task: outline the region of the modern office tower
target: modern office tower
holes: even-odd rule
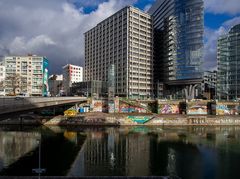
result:
[[[65,91],[66,95],[70,95],[71,93],[70,89],[71,89],[73,83],[75,83],[82,82],[83,80],[83,67],[69,64],[68,64],[64,66],[63,67],[63,85],[64,93]]]
[[[204,11],[203,0],[157,0],[155,4],[150,8],[149,12],[153,17],[154,39],[154,82],[159,89],[155,88],[155,92],[161,94],[163,97],[170,94],[180,98],[184,88],[188,85],[193,85],[196,83],[201,84],[202,71],[201,67],[203,62],[203,48],[204,16],[203,9]],[[168,93],[162,94],[161,89]],[[164,83],[164,89],[162,86]]]
[[[48,60],[44,57],[42,57],[34,55],[29,55],[27,56],[8,56],[4,57],[2,63],[5,67],[5,82],[4,86],[6,95],[12,95],[23,94],[33,96],[44,96],[48,95]]]
[[[60,96],[62,95],[61,92],[63,89],[63,75],[59,75],[53,74],[55,75],[51,75],[48,80],[49,86],[49,91],[52,97],[53,96]]]
[[[152,75],[153,71],[152,56],[152,21],[150,15],[136,8],[128,6],[106,19],[90,30],[85,33],[85,74],[84,81],[98,80],[107,82],[108,78],[108,70],[111,65],[114,65],[115,70],[114,78],[115,76],[115,95],[132,98],[147,98],[152,96]]]
[[[218,65],[217,80],[217,95],[219,100],[223,99],[226,100],[235,100],[240,98],[240,24],[238,24],[230,29],[230,31],[226,34],[222,36],[218,39],[217,56]]]

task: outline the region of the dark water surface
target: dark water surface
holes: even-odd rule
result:
[[[140,127],[102,128],[85,128],[77,127],[71,128],[49,127],[42,127],[38,128],[30,127],[25,128],[15,127],[0,127],[0,175],[15,176],[20,176],[37,175],[31,170],[39,167],[39,146],[41,146],[41,167],[47,170],[41,175],[56,176],[131,176],[177,176],[184,179],[219,179],[240,178],[240,127]]]

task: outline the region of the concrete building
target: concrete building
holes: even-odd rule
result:
[[[236,100],[240,98],[240,24],[238,24],[230,29],[230,31],[226,34],[222,36],[218,39],[217,56],[218,65],[217,82],[217,95],[219,100]]]
[[[184,98],[184,90],[190,85],[194,85],[198,84],[201,89],[201,84],[203,72],[201,67],[203,62],[203,47],[204,11],[203,0],[157,0],[150,9],[149,12],[153,17],[154,39],[154,75],[155,91],[156,97],[163,98],[167,97],[174,98]]]
[[[60,94],[63,89],[63,75],[51,75],[49,78],[48,82],[49,84],[49,91],[51,96],[57,96],[57,95],[61,96],[61,94]]]
[[[216,87],[217,75],[217,71],[206,71],[205,73],[204,71],[202,86],[203,97],[209,99],[215,99],[216,97]]]
[[[30,55],[26,56],[7,56],[3,58],[2,64],[5,68],[5,82],[4,86],[6,94],[7,95],[12,95],[23,94],[33,96],[44,96],[48,95],[48,60],[44,57],[42,57],[34,55]]]
[[[106,82],[108,79],[108,70],[111,65],[115,65],[115,80],[114,78],[115,86],[115,95],[133,98],[147,98],[152,96],[153,84],[153,80],[152,76],[153,72],[152,49],[152,42],[153,38],[152,27],[152,20],[150,15],[136,8],[129,6],[127,6],[98,24],[93,28],[85,33],[85,76],[84,81],[90,81],[94,80]]]
[[[75,83],[82,82],[83,80],[83,67],[70,64],[66,64],[68,65],[63,66],[63,85],[64,93],[65,91],[66,95],[70,95],[71,93],[70,89],[71,89],[73,83]]]

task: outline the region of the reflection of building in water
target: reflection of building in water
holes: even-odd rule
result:
[[[139,175],[148,175],[149,155],[149,143],[148,136],[144,135],[140,136],[137,134],[128,134],[130,135],[120,134],[117,130],[113,129],[106,132],[106,133],[102,132],[102,135],[94,135],[88,135],[88,137],[84,144],[68,174],[68,175],[73,176],[89,176],[93,175],[97,176],[106,175],[106,173],[113,176],[120,175],[134,176]],[[100,137],[95,136],[102,136]]]
[[[176,153],[175,150],[171,148],[169,148],[168,151],[168,161],[167,170],[169,175],[174,175],[178,174],[176,172],[176,155],[175,157]]]
[[[150,151],[150,144],[149,137],[146,135],[139,136],[138,134],[131,134],[126,137],[126,175],[131,176],[146,176],[148,175],[148,171]]]
[[[114,130],[109,130],[108,133],[103,133],[102,138],[96,137],[92,138],[88,138],[84,146],[84,155],[81,157],[84,157],[83,166],[84,164],[84,174],[82,175],[102,175],[106,171],[111,175],[117,175],[117,173],[122,173],[120,172],[115,172],[122,169],[120,167],[124,166],[125,160],[124,161],[125,147],[122,145],[124,144],[123,139],[119,141],[117,140],[119,134]],[[97,136],[95,135],[90,135],[93,136]],[[113,170],[115,171],[113,174]]]
[[[4,167],[8,166],[16,161],[21,157],[27,153],[33,150],[38,146],[38,141],[36,140],[40,138],[40,134],[38,133],[17,132],[0,132],[0,172]]]

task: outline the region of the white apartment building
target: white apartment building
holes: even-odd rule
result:
[[[70,88],[71,88],[73,83],[82,82],[83,80],[83,67],[70,64],[66,64],[68,65],[63,66],[63,88],[66,94],[66,95],[70,95],[71,91],[70,93]]]
[[[5,96],[5,87],[4,89],[5,81],[4,83],[5,79],[5,66],[1,65],[0,66],[0,96]]]
[[[115,95],[133,98],[147,98],[152,96],[153,84],[153,56],[152,52],[153,48],[153,43],[152,20],[150,15],[134,7],[127,6],[113,15],[98,24],[93,28],[85,33],[85,72],[84,81],[98,80],[99,81],[107,81],[108,77],[108,69],[113,63],[115,67]]]
[[[48,60],[44,57],[42,57],[34,55],[29,55],[27,56],[7,56],[3,58],[2,64],[5,68],[5,83],[4,87],[5,89],[6,95],[16,95],[22,93],[22,94],[26,94],[32,96],[40,96],[47,95],[48,91]]]
[[[5,80],[5,66],[1,65],[0,66],[0,82]]]

